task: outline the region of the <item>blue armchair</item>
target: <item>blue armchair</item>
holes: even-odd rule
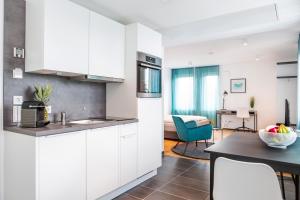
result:
[[[208,148],[208,145],[207,140],[211,139],[212,135],[212,127],[210,124],[201,126],[197,126],[197,123],[194,121],[184,122],[181,118],[176,116],[172,116],[176,129],[179,140],[175,147],[175,149],[180,142],[181,141],[186,142],[185,150],[184,151],[183,155],[185,154],[189,143],[192,142],[196,142],[196,146],[198,145],[197,142],[200,140],[205,140],[206,145]]]

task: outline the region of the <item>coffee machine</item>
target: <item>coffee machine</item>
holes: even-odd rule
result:
[[[45,111],[46,107],[44,103],[40,101],[24,101],[22,105],[21,114],[21,127],[28,128],[39,128],[44,127],[50,123],[50,121],[46,121],[45,118]]]

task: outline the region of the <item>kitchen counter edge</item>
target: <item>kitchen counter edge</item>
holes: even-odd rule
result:
[[[123,119],[125,120],[117,121],[109,121],[97,124],[88,124],[84,125],[74,124],[61,125],[60,123],[53,123],[48,125],[48,126],[41,128],[24,128],[16,126],[10,126],[4,127],[4,130],[7,131],[26,135],[30,136],[39,137],[54,135],[67,133],[81,131],[85,130],[101,128],[120,125],[134,123],[138,122],[138,119]]]

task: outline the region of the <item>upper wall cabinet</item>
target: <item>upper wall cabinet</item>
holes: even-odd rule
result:
[[[26,0],[26,57],[25,64],[26,72],[34,72],[48,74],[60,72],[60,74],[70,76],[78,74],[88,74],[89,26],[89,19],[90,11],[68,0]]]
[[[89,60],[89,74],[99,76],[117,78],[124,79],[124,71],[125,49],[125,26],[110,19],[91,11],[90,18],[90,27]]]
[[[145,53],[153,55],[153,56],[162,57],[162,38],[161,34],[143,25],[139,24],[138,23],[137,30],[138,34],[137,43],[137,50]]]

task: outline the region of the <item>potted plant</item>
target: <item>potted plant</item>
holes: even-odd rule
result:
[[[44,114],[44,120],[48,121],[48,110],[50,109],[48,105],[48,103],[50,99],[51,93],[52,95],[52,90],[53,90],[51,85],[49,84],[48,84],[44,86],[40,86],[38,85],[34,86],[35,90],[34,95],[34,100],[43,102],[45,104],[46,108]]]
[[[255,104],[255,99],[252,95],[252,97],[250,97],[250,107],[253,111]]]

